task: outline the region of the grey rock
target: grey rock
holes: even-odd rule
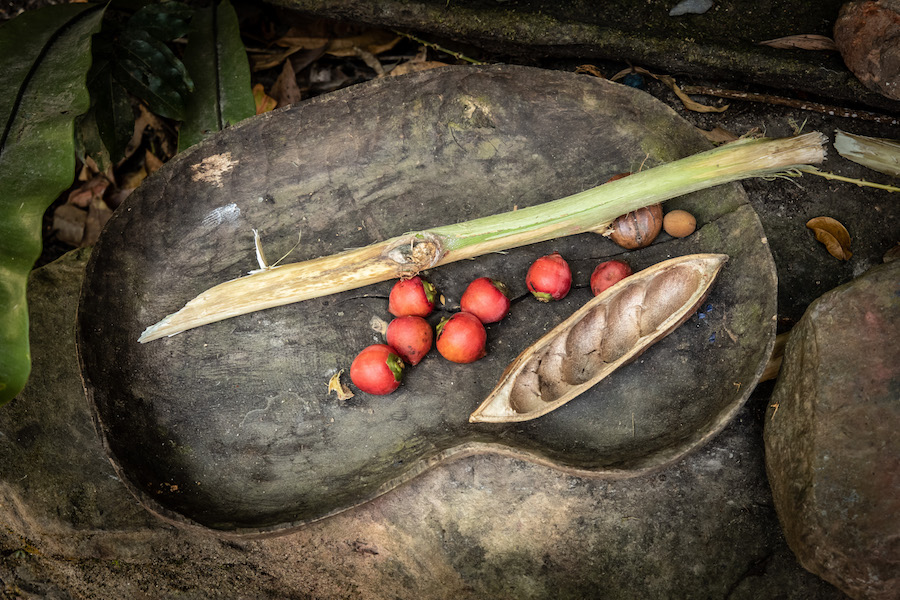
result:
[[[713,5],[713,0],[682,0],[669,11],[669,16],[678,16],[688,14],[702,14],[708,11]]]
[[[874,268],[856,280],[827,293],[811,305],[792,333],[787,347],[782,372],[774,391],[765,429],[766,464],[777,510],[789,544],[803,566],[855,598],[884,599],[900,597],[900,437],[896,436],[900,423],[900,262],[896,261]]]

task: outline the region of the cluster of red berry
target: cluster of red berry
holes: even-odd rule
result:
[[[386,328],[386,344],[374,344],[361,351],[351,364],[350,379],[361,391],[377,395],[389,394],[399,387],[406,365],[414,366],[420,362],[434,345],[439,353],[448,360],[462,364],[474,362],[486,355],[487,334],[484,325],[498,322],[508,314],[511,305],[508,288],[501,282],[485,277],[477,278],[469,284],[460,300],[461,311],[441,320],[434,332],[426,319],[434,309],[437,294],[433,285],[419,276],[399,281],[392,288],[389,298],[389,312],[395,317]],[[526,276],[526,287],[540,302],[564,299],[572,286],[571,268],[558,252],[537,259],[530,267]],[[601,263],[591,276],[591,290],[596,295],[632,273],[627,264],[615,260]]]

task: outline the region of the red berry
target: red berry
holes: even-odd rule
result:
[[[424,317],[429,315],[434,307],[436,291],[432,285],[418,276],[398,281],[391,290],[389,298],[389,312],[397,317],[409,315]]]
[[[624,262],[617,260],[611,260],[599,264],[592,273],[590,281],[591,289],[594,296],[598,295],[616,283],[632,274],[631,268]]]
[[[551,254],[537,259],[528,270],[526,277],[526,284],[528,288],[537,299],[543,302],[548,302],[552,300],[559,300],[565,297],[571,288],[572,278],[571,271],[567,263],[557,251]]]
[[[393,392],[400,385],[405,365],[402,360],[389,345],[381,344],[376,344],[367,347],[360,352],[353,361],[350,368],[350,376],[352,381],[361,391],[376,395],[384,395]]]
[[[473,314],[481,320],[483,324],[498,322],[508,314],[511,304],[508,295],[508,288],[501,282],[493,280],[487,277],[481,277],[471,282],[463,294],[460,301],[462,310]]]
[[[486,356],[486,330],[477,316],[467,312],[459,312],[448,318],[443,319],[437,327],[437,339],[435,345],[440,354],[448,360],[458,363],[470,363]]]
[[[419,363],[430,350],[433,342],[433,332],[430,324],[423,317],[408,315],[393,319],[386,329],[386,338],[388,345],[392,347],[402,359],[406,363],[413,366]]]

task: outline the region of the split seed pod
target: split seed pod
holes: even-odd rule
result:
[[[507,367],[493,391],[470,416],[469,422],[517,422],[530,420],[545,415],[586,391],[619,367],[634,360],[650,346],[667,335],[688,319],[706,297],[711,285],[728,257],[722,254],[695,254],[667,260],[624,279],[592,299],[567,319],[523,352]]]

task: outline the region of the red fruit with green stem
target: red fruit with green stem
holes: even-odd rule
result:
[[[531,292],[539,301],[546,302],[563,299],[570,290],[572,281],[572,273],[567,263],[557,251],[536,260],[529,269],[526,276],[526,285]]]
[[[433,285],[416,275],[410,279],[400,280],[394,285],[389,295],[389,312],[396,317],[411,315],[423,317],[427,316],[433,311],[436,295],[436,291]]]
[[[435,344],[438,351],[445,359],[458,363],[470,363],[486,356],[486,331],[479,318],[469,312],[459,312],[441,321],[437,327],[437,339]]]
[[[460,302],[462,310],[473,314],[480,319],[483,324],[494,323],[504,318],[509,312],[511,303],[507,286],[501,282],[485,277],[481,277],[471,282],[463,294]]]
[[[628,264],[618,260],[611,260],[599,264],[592,273],[590,281],[591,289],[594,296],[598,295],[619,281],[631,275],[632,271]]]
[[[376,344],[367,347],[358,354],[351,364],[350,371],[351,380],[361,391],[375,395],[383,395],[391,393],[398,388],[401,382],[405,366],[402,359],[390,346],[383,344]]]
[[[431,349],[433,342],[433,331],[431,325],[422,317],[411,315],[394,318],[386,329],[386,338],[388,345],[393,348],[406,364],[413,366],[419,363]]]

